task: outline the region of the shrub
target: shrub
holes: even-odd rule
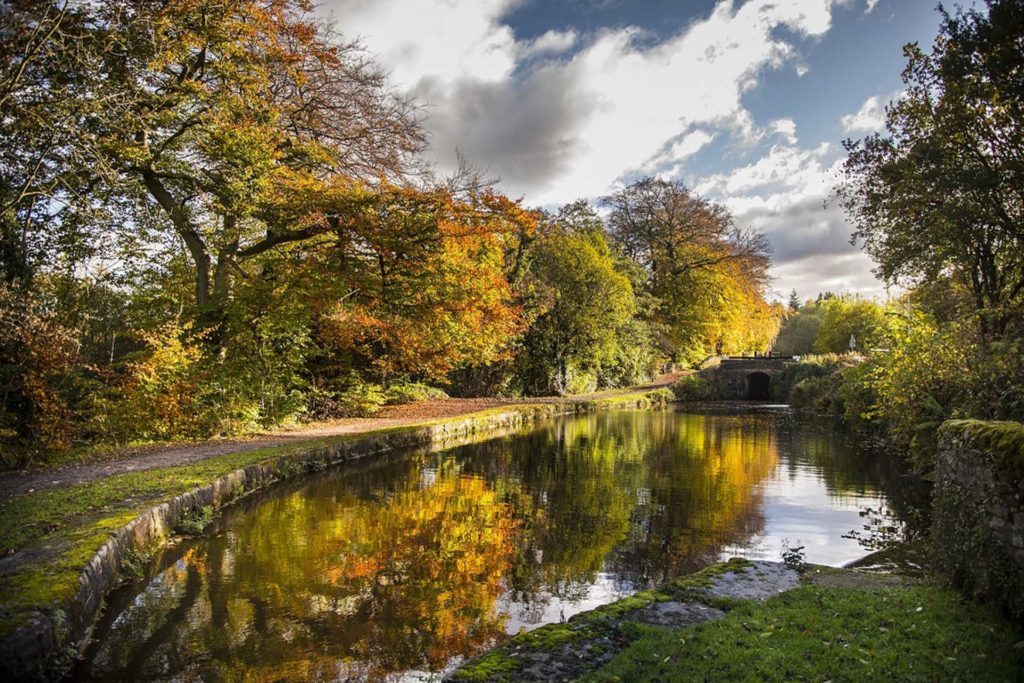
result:
[[[388,402],[384,391],[379,385],[361,382],[357,382],[336,396],[337,415],[343,417],[367,417],[376,414]]]
[[[208,416],[200,407],[204,401],[204,391],[208,391],[205,374],[201,368],[202,353],[198,338],[192,335],[190,327],[169,323],[154,331],[140,334],[146,349],[134,355],[123,367],[123,372],[93,405],[88,429],[101,439],[117,442],[164,440],[177,437],[192,438],[207,436],[215,429]]]
[[[837,392],[841,379],[839,370],[829,375],[804,377],[791,387],[788,401],[792,408],[799,411],[821,414],[835,413],[835,404],[840,402]]]
[[[76,358],[76,331],[66,328],[52,312],[36,298],[0,284],[0,397],[0,457],[4,466],[13,467],[28,464],[33,458],[69,448],[76,432],[73,411],[67,399],[70,385],[75,381],[74,365]]]
[[[695,374],[691,374],[683,377],[672,386],[672,391],[678,401],[693,401],[708,400],[712,398],[713,389],[711,383],[703,377]]]
[[[849,367],[843,372],[842,381],[838,388],[838,395],[842,404],[842,419],[845,424],[859,430],[867,429],[873,426],[871,421],[877,404],[878,398],[873,386],[868,381],[872,367],[870,361]]]
[[[194,511],[179,522],[174,529],[176,534],[188,536],[200,535],[213,520],[213,510],[212,506],[205,506],[200,509]]]
[[[949,417],[963,417],[968,396],[976,392],[967,361],[974,343],[968,324],[940,325],[930,316],[916,313],[891,318],[882,340],[886,347],[885,351],[872,354],[863,372],[849,376],[849,383],[860,388],[845,388],[844,393],[861,392],[861,403],[873,399],[869,406],[857,405],[860,418],[881,428],[895,447],[912,454],[917,466],[926,469],[933,465],[936,447],[934,427]]]
[[[785,370],[779,381],[778,392],[780,396],[785,397],[788,402],[792,403],[792,389],[803,380],[827,377],[847,368],[860,363],[863,359],[859,354],[830,354],[811,355],[803,356],[799,362],[786,365]],[[816,385],[811,384],[804,387],[804,392]]]
[[[254,358],[255,354],[244,340],[220,353],[211,353],[206,332],[195,333],[190,326],[172,321],[152,330],[139,333],[144,349],[129,356],[104,389],[88,402],[88,431],[94,439],[119,443],[207,438],[211,436],[235,434],[287,423],[306,408],[306,398],[283,360],[277,370],[264,369]]]
[[[390,405],[398,405],[414,403],[429,400],[443,399],[448,398],[448,394],[442,390],[421,383],[409,382],[393,383],[385,392],[385,404]]]
[[[598,377],[596,371],[590,369],[586,369],[570,366],[567,374],[565,390],[565,395],[576,395],[590,393],[596,390],[598,386]]]

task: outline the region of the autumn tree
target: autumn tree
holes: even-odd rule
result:
[[[388,91],[384,72],[354,43],[346,42],[312,15],[312,4],[299,0],[227,0],[216,5],[188,0],[133,2],[110,0],[96,5],[97,23],[103,27],[105,49],[96,55],[95,111],[84,134],[96,142],[98,170],[107,171],[106,186],[120,197],[131,230],[145,230],[150,240],[167,244],[180,240],[193,263],[195,306],[203,326],[221,321],[234,278],[245,277],[245,264],[282,245],[304,241],[338,228],[339,217],[328,209],[336,195],[382,178],[401,179],[416,171],[416,155],[424,145],[413,105]]]
[[[701,198],[682,185],[659,179],[644,178],[603,199],[602,203],[610,209],[609,226],[611,233],[627,255],[647,269],[652,286],[657,289],[660,283],[668,278],[676,278],[701,269],[707,269],[729,261],[742,261],[755,279],[763,280],[767,273],[770,249],[764,235],[738,227],[725,207]]]
[[[366,364],[382,377],[406,374],[442,382],[458,366],[488,364],[506,352],[508,341],[522,331],[522,319],[504,272],[504,255],[510,236],[534,231],[535,214],[489,190],[460,197],[446,189],[423,191],[386,185],[364,189],[360,194],[346,193],[339,199],[346,204],[335,208],[339,216],[333,248],[322,252],[317,281],[338,283],[338,297],[324,302],[319,333],[331,347],[360,353]]]
[[[1024,301],[1024,50],[1024,6],[1018,0],[989,0],[986,12],[974,9],[944,14],[940,32],[930,54],[915,44],[906,45],[905,94],[886,109],[886,132],[846,143],[849,154],[838,196],[857,227],[855,234],[878,264],[876,273],[888,282],[923,283],[950,276],[970,290],[987,333],[1001,335]]]
[[[764,352],[768,350],[778,331],[779,321],[783,313],[781,305],[768,303],[764,298],[760,285],[752,281],[740,262],[729,261],[706,269],[699,269],[685,276],[673,280],[671,288],[659,298],[658,311],[663,318],[669,342],[677,359],[694,363],[710,355]]]
[[[762,312],[769,328],[777,323],[777,313],[763,306],[763,289],[767,281],[770,247],[762,234],[738,227],[725,207],[699,197],[682,185],[659,179],[645,178],[601,200],[611,211],[608,221],[611,234],[624,253],[637,263],[645,274],[644,288],[656,300],[654,318],[666,331],[666,349],[679,360],[696,361],[701,355],[749,349],[765,349],[775,333],[768,328],[766,335],[750,334],[754,328],[740,329],[744,324],[761,328]],[[757,340],[751,347],[746,344],[755,336]],[[754,314],[751,306],[765,310]]]

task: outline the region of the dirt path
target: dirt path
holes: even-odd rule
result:
[[[225,439],[175,445],[155,446],[124,450],[104,455],[103,460],[52,468],[37,468],[0,474],[0,501],[31,492],[67,486],[125,473],[193,463],[218,455],[283,445],[324,437],[361,433],[389,427],[408,426],[437,419],[456,417],[492,408],[527,403],[563,403],[630,393],[642,390],[667,386],[686,373],[664,374],[650,385],[628,389],[612,390],[567,398],[547,397],[515,399],[482,398],[433,400],[412,404],[387,407],[373,418],[351,418],[305,425],[292,429],[269,432],[242,439]]]

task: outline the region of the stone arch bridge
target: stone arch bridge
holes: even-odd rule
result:
[[[712,384],[715,397],[724,400],[745,400],[780,401],[786,399],[786,393],[783,383],[787,366],[796,362],[794,357],[762,356],[754,357],[724,357],[717,366],[712,366],[700,372]]]

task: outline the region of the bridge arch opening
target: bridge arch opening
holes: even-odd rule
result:
[[[747,399],[752,400],[760,400],[765,401],[770,399],[770,379],[769,375],[763,372],[753,372],[748,375],[746,379],[747,389]]]

